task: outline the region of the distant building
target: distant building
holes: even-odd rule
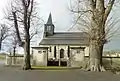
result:
[[[88,34],[85,32],[56,32],[54,31],[55,27],[52,21],[52,18],[50,13],[47,23],[44,26],[44,33],[42,41],[39,44],[39,46],[33,47],[32,46],[33,52],[32,50],[33,54],[33,60],[35,65],[44,66],[65,66],[78,67],[81,61],[84,61],[84,56],[88,56],[89,54],[89,45]]]

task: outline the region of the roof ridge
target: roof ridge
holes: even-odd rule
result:
[[[54,32],[57,33],[88,33],[86,32],[72,32],[64,31],[66,32],[62,31],[64,32],[60,31],[62,32]]]

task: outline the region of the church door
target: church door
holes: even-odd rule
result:
[[[60,49],[60,58],[64,58],[64,49]]]

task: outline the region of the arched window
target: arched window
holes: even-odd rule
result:
[[[64,58],[64,49],[60,49],[60,58]]]

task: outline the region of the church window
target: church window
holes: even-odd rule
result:
[[[56,59],[56,46],[54,46],[54,56]]]
[[[80,53],[80,49],[75,50],[78,52],[76,53]]]
[[[68,57],[70,57],[70,47],[68,45]]]
[[[60,52],[60,58],[64,58],[64,49],[61,49]]]
[[[46,53],[46,51],[43,51],[43,53]]]
[[[51,26],[47,26],[47,30],[50,31],[51,30]]]
[[[50,53],[52,49],[51,50],[51,45],[49,48]]]
[[[43,51],[38,51],[39,54],[43,53],[41,52]]]

